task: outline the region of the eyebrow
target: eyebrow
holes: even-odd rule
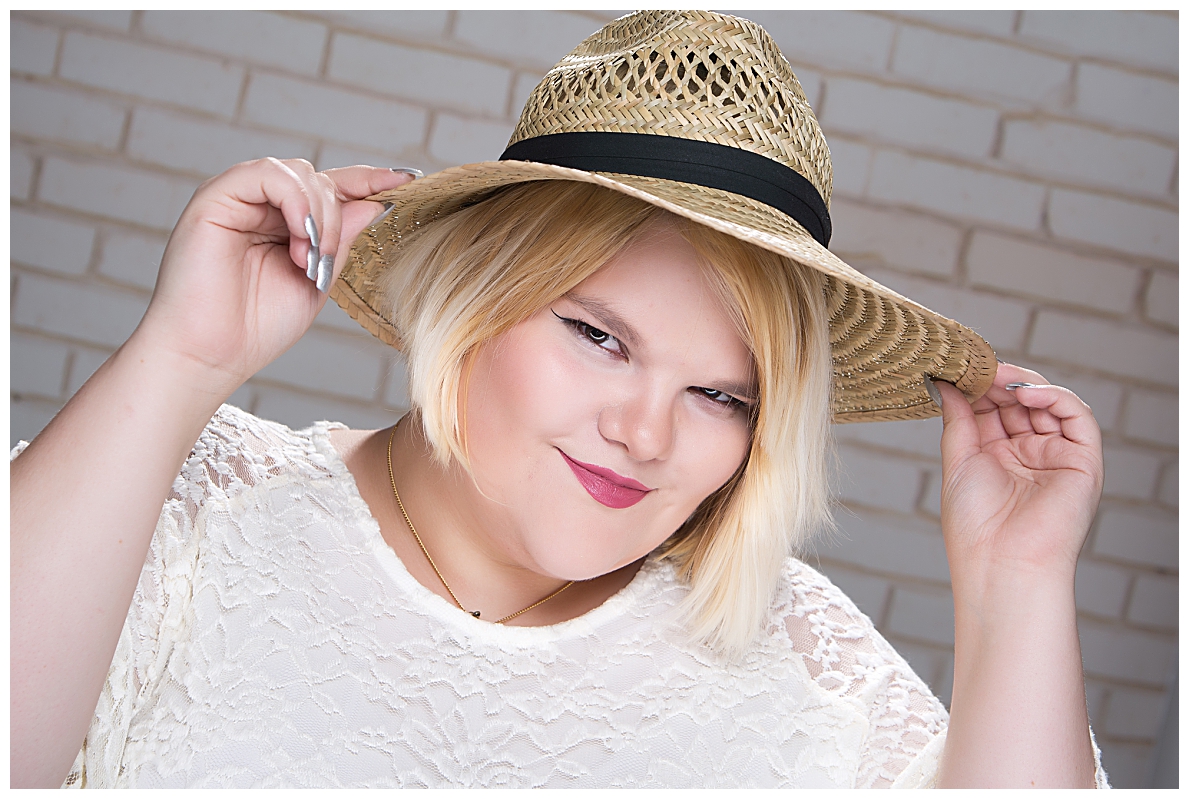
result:
[[[571,291],[564,296],[597,318],[599,322],[607,327],[608,331],[631,346],[638,346],[641,340],[640,336],[633,326],[611,307],[598,299],[581,295]]]
[[[633,347],[639,345],[641,338],[635,328],[610,306],[600,300],[570,291],[563,296],[581,307],[596,318],[611,333]],[[758,402],[758,389],[753,379],[743,382],[720,380],[703,387],[719,391],[751,403]]]

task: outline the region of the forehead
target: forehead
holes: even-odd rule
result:
[[[634,346],[650,351],[674,350],[698,357],[705,363],[720,363],[734,370],[751,367],[751,354],[739,333],[730,309],[711,281],[709,270],[701,261],[697,252],[675,229],[663,225],[652,230],[623,248],[610,262],[578,285],[567,297],[604,321],[617,323],[626,328],[618,331],[619,337],[638,338]]]

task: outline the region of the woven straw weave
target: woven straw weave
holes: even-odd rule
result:
[[[792,259],[825,274],[834,372],[834,419],[839,422],[926,418],[939,413],[924,388],[923,376],[950,381],[972,399],[987,391],[996,371],[996,359],[989,345],[972,331],[893,292],[851,268],[819,244],[793,219],[766,204],[729,192],[667,180],[622,174],[594,173],[532,162],[500,161],[453,167],[372,198],[394,204],[390,212],[362,233],[330,295],[367,330],[386,343],[400,348],[400,335],[383,310],[375,277],[391,263],[405,236],[505,185],[527,181],[562,179],[594,183],[625,193]],[[683,137],[748,150],[787,165],[809,180],[829,205],[832,179],[829,149],[795,75],[768,35],[753,22],[706,12],[639,12],[617,20],[582,42],[543,78],[528,100],[510,143],[553,133],[600,131]]]

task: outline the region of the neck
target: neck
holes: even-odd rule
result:
[[[532,605],[567,584],[568,580],[549,574],[536,565],[520,543],[515,523],[503,505],[484,495],[469,474],[456,463],[446,468],[435,462],[418,417],[412,413],[398,425],[392,439],[392,474],[409,518],[442,579],[429,564],[400,513],[389,486],[387,501],[396,523],[386,537],[413,576],[426,587],[453,602],[441,579],[445,581],[466,611],[481,610],[483,620],[498,620]],[[581,614],[602,601],[627,581],[604,577],[576,585],[508,623],[531,625],[554,623]],[[387,450],[387,432],[376,437]],[[633,563],[628,580],[638,567]]]

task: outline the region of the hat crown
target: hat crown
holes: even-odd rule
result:
[[[530,138],[562,133],[589,132],[635,133],[668,136],[726,145],[767,157],[796,171],[810,181],[828,207],[832,189],[832,170],[829,151],[816,118],[793,71],[769,35],[761,27],[745,19],[701,11],[641,11],[615,20],[583,41],[548,72],[529,97],[508,146]]]

